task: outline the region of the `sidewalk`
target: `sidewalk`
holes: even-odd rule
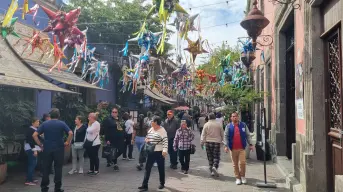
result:
[[[277,183],[279,188],[273,189],[260,189],[256,187],[256,182],[263,181],[263,162],[256,160],[255,152],[251,152],[251,159],[247,160],[247,175],[248,185],[236,186],[231,161],[228,154],[222,152],[222,158],[219,169],[220,178],[215,178],[211,177],[208,171],[208,164],[205,151],[201,150],[199,143],[200,139],[199,132],[195,131],[196,138],[194,143],[197,145],[197,153],[191,156],[190,170],[188,175],[183,174],[178,170],[173,170],[169,168],[169,157],[167,157],[166,164],[166,189],[161,191],[174,192],[253,192],[257,191],[274,192],[288,192],[289,190],[284,188],[284,184],[285,180],[274,164],[268,162],[267,169],[268,181]],[[100,174],[95,177],[80,175],[68,175],[68,172],[71,168],[71,163],[63,167],[63,186],[66,192],[133,192],[138,191],[137,187],[141,185],[143,179],[144,171],[137,171],[135,167],[137,161],[128,161],[119,159],[118,162],[120,168],[120,172],[115,172],[110,168],[106,168],[106,163],[104,159],[101,159],[100,170]],[[0,186],[0,192],[40,192],[39,186],[24,186],[25,174],[21,175],[9,176],[6,183]],[[158,174],[157,167],[154,167],[150,178],[149,191],[157,191],[158,184]],[[50,191],[53,191],[53,175],[51,179]],[[85,171],[88,171],[88,159],[86,159]],[[133,154],[138,157],[136,148]]]

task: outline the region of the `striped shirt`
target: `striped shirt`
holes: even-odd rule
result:
[[[194,134],[191,129],[187,128],[179,128],[176,132],[175,139],[174,137],[174,141],[173,146],[175,151],[177,149],[182,150],[187,150],[191,149],[192,140],[194,140]]]
[[[154,128],[151,128],[148,132],[147,136],[146,137],[150,143],[155,144],[155,151],[160,151],[167,152],[168,150],[168,141],[167,134],[166,130],[162,127],[156,131]]]

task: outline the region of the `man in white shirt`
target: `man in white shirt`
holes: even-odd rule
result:
[[[135,123],[134,122],[131,115],[130,114],[128,120],[126,120],[125,125],[126,137],[125,146],[123,154],[123,160],[133,160],[134,158],[132,157],[133,147],[132,136],[134,128]],[[128,155],[127,153],[127,148],[129,148]],[[128,159],[127,157],[128,156]]]

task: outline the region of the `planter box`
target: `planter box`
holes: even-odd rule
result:
[[[0,164],[0,184],[1,184],[6,180],[7,174],[7,165],[5,162],[4,164]]]
[[[66,164],[70,162],[71,158],[71,152],[72,154],[71,149],[71,145],[69,145],[69,146],[64,148],[64,164]]]

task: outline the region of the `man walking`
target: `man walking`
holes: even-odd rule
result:
[[[125,131],[123,127],[124,125],[120,121],[118,115],[118,110],[117,108],[113,108],[111,114],[111,116],[104,120],[102,126],[104,130],[105,140],[107,145],[111,145],[112,149],[114,152],[112,155],[108,156],[107,161],[107,167],[110,167],[113,162],[114,165],[113,169],[119,172],[119,168],[117,164],[117,160],[119,156],[123,153],[123,151],[125,144]]]
[[[64,157],[64,146],[69,146],[73,136],[73,132],[70,129],[65,122],[58,120],[60,116],[59,108],[53,108],[50,113],[51,120],[44,122],[36,131],[33,135],[34,140],[43,150],[43,176],[41,184],[41,192],[47,192],[49,189],[49,174],[51,170],[52,164],[54,161],[54,167],[55,173],[54,177],[55,187],[55,192],[62,192],[65,190],[61,189],[62,183],[62,169]],[[44,143],[43,145],[37,136],[43,134],[44,134]],[[65,143],[63,139],[64,133],[68,133],[68,137]]]
[[[172,110],[168,110],[167,113],[167,118],[164,122],[162,126],[167,131],[168,141],[168,151],[170,158],[170,168],[175,169],[177,169],[177,163],[178,165],[177,158],[177,153],[178,152],[174,151],[173,144],[177,129],[181,128],[180,127],[180,123],[179,120],[174,117],[174,113]]]
[[[225,149],[224,147],[225,152],[231,151],[231,156],[233,164],[234,172],[236,179],[236,184],[238,185],[247,183],[247,181],[245,177],[246,169],[246,158],[245,149],[247,144],[249,144],[250,151],[251,150],[253,150],[253,146],[250,139],[250,132],[248,128],[245,123],[239,121],[238,118],[238,113],[235,112],[231,114],[231,120],[232,122],[227,125],[225,129]]]
[[[205,118],[206,115],[205,114],[201,114],[201,117],[199,117],[198,124],[199,127],[198,127],[200,134],[201,135],[203,128],[206,122],[206,116]]]
[[[216,121],[216,117],[214,113],[210,113],[208,117],[209,117],[209,121],[205,124],[201,135],[201,144],[202,148],[206,147],[206,151],[208,159],[209,165],[209,169],[211,173],[212,176],[217,176],[218,178],[218,170],[220,161],[220,157],[221,153],[220,150],[222,143],[224,139],[224,131],[221,125]]]

